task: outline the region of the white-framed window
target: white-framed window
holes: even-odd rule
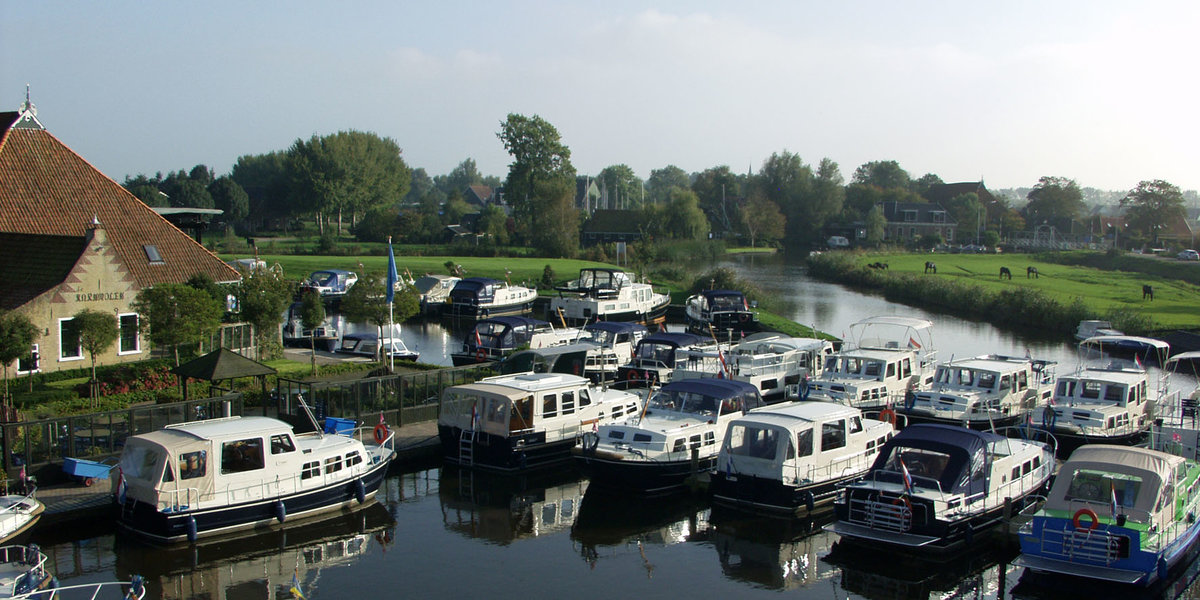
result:
[[[140,342],[138,330],[139,318],[136,313],[118,314],[120,335],[119,333],[119,340],[118,355],[124,355],[140,353]]]
[[[33,344],[30,354],[17,360],[17,375],[40,372],[40,356],[38,344]]]
[[[58,319],[58,324],[59,360],[64,361],[83,360],[83,355],[82,351],[80,331],[73,317],[71,318],[62,318]]]

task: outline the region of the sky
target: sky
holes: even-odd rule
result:
[[[0,18],[0,110],[17,110],[29,88],[39,119],[50,132],[118,183],[129,175],[180,170],[203,164],[227,175],[239,156],[284,150],[298,139],[353,129],[395,139],[408,166],[444,175],[470,157],[484,175],[506,176],[510,158],[496,134],[508,114],[539,115],[557,128],[579,174],[596,174],[609,165],[627,164],[641,179],[670,164],[692,173],[725,164],[736,172],[756,171],[771,154],[789,150],[812,166],[830,157],[848,182],[857,166],[876,160],[895,160],[914,178],[932,172],[947,182],[983,180],[990,190],[1034,186],[1041,176],[1069,177],[1083,187],[1128,191],[1144,180],[1163,179],[1185,190],[1200,189],[1200,85],[1196,64],[1200,54],[1200,2],[977,2],[652,1],[324,2],[112,2],[8,2]]]

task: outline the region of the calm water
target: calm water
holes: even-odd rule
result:
[[[667,598],[794,597],[818,599],[873,598],[1132,597],[1130,590],[1082,586],[1052,587],[1007,564],[1014,554],[999,543],[983,544],[952,559],[930,563],[849,550],[820,529],[822,521],[769,521],[711,509],[705,501],[687,497],[641,500],[606,495],[571,470],[520,477],[497,477],[432,466],[388,477],[377,502],[356,512],[307,525],[289,522],[286,530],[166,551],[115,535],[110,522],[62,531],[39,529],[32,536],[52,558],[54,571],[64,583],[105,580],[137,573],[148,577],[152,598],[205,599],[287,598],[294,575],[307,598],[406,597],[427,598],[482,596],[499,599],[560,598]],[[897,314],[929,318],[935,322],[934,337],[942,359],[991,352],[1051,358],[1071,368],[1077,361],[1073,346],[1059,340],[1043,340],[1004,332],[990,326],[891,304],[883,299],[808,279],[801,268],[775,258],[749,257],[730,263],[771,293],[787,299],[785,315],[840,336],[852,322],[874,315]],[[423,361],[449,365],[446,348],[454,348],[465,334],[439,322],[405,324],[402,331],[406,344],[421,351]],[[1143,596],[1159,598],[1196,597],[1194,563],[1172,582]]]

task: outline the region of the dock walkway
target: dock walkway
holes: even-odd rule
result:
[[[57,523],[109,513],[113,506],[112,480],[100,479],[91,486],[72,481],[38,487],[36,498],[46,506],[41,519],[41,523]],[[435,457],[440,451],[435,421],[428,421],[402,426],[395,431],[398,463]]]

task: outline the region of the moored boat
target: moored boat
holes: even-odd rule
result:
[[[119,476],[113,480],[120,528],[159,542],[189,541],[239,530],[283,524],[286,520],[306,517],[361,504],[373,498],[394,455],[393,435],[382,423],[374,428],[375,444],[365,444],[354,434],[362,435],[353,422],[326,419],[331,431],[297,433],[290,424],[268,417],[229,417],[170,425],[160,430],[133,436],[127,439],[119,464]]]
[[[904,406],[898,409],[911,422],[928,422],[960,425],[982,430],[1000,428],[1026,422],[1034,411],[1046,406],[1053,392],[1055,362],[996,355],[986,355],[952,361],[938,365],[931,388],[907,395]]]
[[[743,291],[712,289],[702,291],[689,297],[684,304],[688,330],[701,335],[717,335],[722,339],[730,339],[737,333],[758,331],[759,325],[757,315],[752,311]]]
[[[547,466],[568,460],[570,450],[584,431],[638,414],[642,406],[642,398],[633,393],[594,386],[583,376],[552,373],[519,373],[486,378],[473,383],[449,387],[444,390],[438,422],[438,432],[446,460],[463,466],[508,471]]]
[[[825,360],[824,369],[816,373],[801,394],[805,399],[834,401],[864,410],[882,410],[890,406],[901,406],[912,393],[931,388],[936,368],[936,350],[932,335],[933,322],[923,319],[887,315],[871,317],[852,324],[844,344],[834,355]]]
[[[585,335],[579,342],[588,346],[584,375],[597,382],[610,381],[617,378],[619,368],[632,361],[637,343],[649,334],[647,328],[643,325],[635,323],[600,321],[587,324],[584,328]]]
[[[670,381],[677,362],[685,359],[681,351],[694,350],[715,349],[716,345],[710,337],[703,337],[692,333],[660,331],[646,336],[636,343],[632,360],[627,364],[619,367],[616,378],[627,381],[631,385],[660,385]]]
[[[289,307],[282,329],[282,341],[285,346],[314,347],[321,350],[333,351],[337,345],[339,337],[345,326],[345,319],[342,315],[328,314],[323,322],[315,328],[305,328],[300,314],[302,303],[294,302]]]
[[[1141,364],[1162,365],[1170,353],[1170,345],[1165,341],[1153,338],[1139,336],[1117,335],[1098,335],[1086,339],[1080,342],[1080,349],[1097,352],[1106,355],[1133,360]]]
[[[706,472],[715,464],[729,421],[763,404],[757,389],[749,383],[722,379],[693,379],[668,383],[651,395],[642,414],[628,415],[625,420],[601,426],[594,432],[585,432],[583,443],[572,451],[577,461],[591,476],[593,484],[634,489],[646,493],[663,493],[683,488],[688,477]]]
[[[676,352],[676,361],[671,380],[719,377],[748,382],[758,388],[766,403],[782,402],[788,396],[795,397],[798,393],[801,381],[813,373],[820,372],[825,360],[833,351],[833,343],[821,339],[792,337],[772,332],[759,332],[745,338],[727,349],[713,346],[702,349],[682,349]]]
[[[1021,554],[1016,563],[1034,571],[1070,575],[1114,582],[1143,585],[1166,578],[1170,568],[1177,564],[1194,544],[1200,532],[1200,489],[1200,468],[1195,461],[1150,449],[1096,444],[1079,447],[1061,467],[1045,504],[1020,531]]]
[[[830,503],[837,494],[840,486],[862,477],[871,466],[876,453],[895,433],[892,423],[863,417],[859,409],[828,402],[789,402],[752,411],[730,422],[709,486],[715,502],[749,510],[792,517],[812,514],[817,507]]]
[[[835,502],[838,521],[827,528],[847,539],[870,544],[934,551],[947,551],[974,541],[981,533],[1002,522],[1006,514],[1014,514],[1041,497],[1054,472],[1054,440],[1026,440],[949,425],[924,424],[908,426],[884,445],[867,475],[859,481],[846,486]]]
[[[1075,338],[1080,341],[1097,336],[1124,335],[1122,331],[1114,329],[1110,321],[1103,320],[1082,320],[1078,325],[1075,334]]]
[[[456,276],[436,274],[427,274],[416,278],[409,278],[409,282],[418,292],[420,299],[421,314],[440,314],[449,298],[450,292],[462,278]]]
[[[384,361],[390,359],[416,361],[419,357],[419,353],[408,348],[399,336],[384,338],[382,351],[378,332],[368,332],[345,333],[336,351],[340,353],[379,359],[381,355]]]
[[[648,326],[662,324],[671,298],[668,294],[656,292],[649,283],[634,281],[630,274],[622,270],[609,268],[585,268],[580,270],[578,278],[558,285],[554,288],[559,294],[550,300],[550,314],[561,317],[568,326],[582,326],[595,321],[609,321],[637,323]]]
[[[504,281],[481,277],[470,277],[458,281],[451,290],[444,306],[444,314],[454,318],[481,319],[500,316],[525,314],[529,312],[538,295],[535,289],[512,285]]]
[[[1058,376],[1051,403],[1041,409],[1040,426],[1051,432],[1059,442],[1058,453],[1064,457],[1069,456],[1074,449],[1084,444],[1099,443],[1134,445],[1144,440],[1152,424],[1156,406],[1174,404],[1164,379],[1152,386],[1146,369],[1134,363],[1121,360],[1108,360],[1102,363],[1082,366],[1075,372]]]
[[[454,366],[459,366],[500,360],[513,353],[517,348],[526,347],[533,349],[545,348],[577,342],[586,335],[582,331],[574,328],[556,329],[548,322],[521,316],[504,316],[480,320],[475,323],[471,332],[464,337],[460,352],[450,353]]]
[[[359,277],[356,273],[342,269],[326,269],[312,272],[300,285],[300,291],[309,290],[314,290],[324,299],[339,298],[345,295],[353,285],[357,283]]]
[[[16,493],[0,496],[0,544],[7,544],[19,536],[30,530],[37,522],[44,511],[45,507],[42,502],[36,499],[36,487],[31,483],[26,483],[27,493]]]

